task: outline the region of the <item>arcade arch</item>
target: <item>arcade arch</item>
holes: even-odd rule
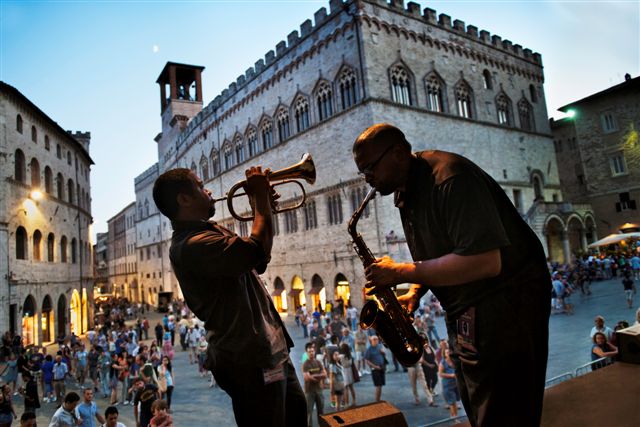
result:
[[[271,294],[274,302],[274,304],[277,310],[282,313],[287,312],[288,305],[286,289],[282,280],[279,276],[274,281],[274,290]]]
[[[43,300],[42,304],[41,315],[42,343],[44,345],[55,341],[54,326],[54,313],[52,305],[52,300],[50,296],[46,295]]]
[[[309,294],[311,297],[312,306],[311,307],[312,310],[319,306],[326,309],[326,291],[324,283],[322,279],[318,274],[314,274],[312,278],[312,286]]]
[[[21,334],[24,346],[34,345],[38,345],[38,334],[37,321],[38,321],[35,298],[30,293],[24,301],[22,309],[22,332]]]
[[[295,311],[300,307],[306,304],[306,298],[304,290],[304,283],[300,277],[296,275],[293,278],[291,284],[291,290],[290,294],[291,308]]]

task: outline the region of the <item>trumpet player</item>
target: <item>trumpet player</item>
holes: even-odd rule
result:
[[[460,395],[472,426],[538,426],[540,422],[547,362],[550,280],[544,253],[540,241],[521,217],[501,187],[485,172],[469,160],[456,154],[439,151],[411,152],[411,146],[400,129],[388,124],[377,124],[364,131],[353,144],[353,156],[358,169],[368,183],[383,195],[393,194],[402,222],[406,239],[414,262],[399,264],[387,256],[377,260],[364,270],[369,294],[400,283],[414,283],[409,293],[397,299],[412,311],[427,290],[432,290],[447,312],[447,329]]]
[[[171,220],[173,231],[170,253],[170,260],[187,304],[197,317],[204,321],[209,343],[206,365],[212,372],[218,385],[231,397],[236,422],[238,426],[266,425],[271,426],[298,426],[306,424],[306,401],[288,353],[293,344],[258,274],[264,272],[270,259],[273,238],[272,207],[277,197],[268,180],[269,171],[258,166],[247,169],[244,188],[253,209],[254,219],[250,237],[244,238],[209,220],[215,213],[214,201],[200,178],[188,169],[173,169],[161,175],[154,184],[153,197],[160,212]]]

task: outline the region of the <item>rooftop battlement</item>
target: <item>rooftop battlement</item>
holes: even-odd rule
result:
[[[159,172],[159,165],[160,164],[156,163],[143,172],[136,177],[135,176],[134,182],[136,190],[137,191],[140,184],[146,184],[145,181],[150,177],[154,177],[158,176]]]

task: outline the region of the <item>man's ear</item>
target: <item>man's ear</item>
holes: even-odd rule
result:
[[[178,193],[176,200],[178,204],[180,207],[185,206],[187,207],[191,205],[192,200],[191,196],[185,193]]]

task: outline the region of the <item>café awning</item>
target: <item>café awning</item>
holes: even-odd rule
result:
[[[611,234],[602,239],[599,240],[588,245],[589,248],[594,248],[613,244],[618,243],[622,241],[626,241],[628,239],[640,239],[640,232],[632,232],[630,233],[625,233]]]

